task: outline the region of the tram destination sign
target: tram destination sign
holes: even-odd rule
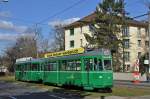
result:
[[[74,49],[63,51],[51,53],[47,53],[43,56],[46,58],[50,57],[63,56],[69,55],[76,54],[84,53],[84,48],[76,48],[78,49]]]

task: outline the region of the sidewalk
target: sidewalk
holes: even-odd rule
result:
[[[131,87],[135,86],[134,87],[136,86],[141,88],[143,87],[146,88],[144,87],[149,88],[150,88],[150,82],[144,82],[134,83],[131,81],[126,81],[114,80],[114,86],[122,85]]]
[[[88,97],[84,99],[150,99],[150,95],[145,95],[147,96],[141,96],[127,97],[116,96],[112,96],[100,97],[96,98]]]

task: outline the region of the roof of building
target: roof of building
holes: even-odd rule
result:
[[[77,27],[84,26],[91,23],[93,20],[94,22],[94,20],[96,17],[96,13],[93,13],[89,15],[84,17],[81,19],[77,21],[66,26],[65,25],[65,29],[73,28]],[[132,20],[134,19],[130,19],[127,21],[127,25],[128,24],[131,26],[135,26],[144,27],[148,27],[148,23],[142,21]]]

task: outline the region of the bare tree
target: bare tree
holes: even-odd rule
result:
[[[44,52],[48,52],[50,46],[49,45],[49,40],[47,39],[43,39],[40,44],[41,44],[40,47],[41,47],[41,51]]]
[[[51,45],[52,46],[51,50],[54,51],[60,51],[65,50],[65,34],[64,25],[60,24],[53,27],[55,28],[53,29],[54,33],[54,40]]]
[[[3,64],[3,58],[0,54],[0,66],[4,65]]]
[[[33,38],[36,42],[37,52],[36,50],[37,56],[39,52],[47,52],[49,48],[49,40],[44,38],[42,34],[42,29],[43,28],[39,27],[40,26],[36,24],[35,26],[31,27],[26,30],[26,33],[31,35],[31,33]]]
[[[16,46],[14,46],[7,48],[7,50],[5,52],[5,56],[3,58],[4,63],[3,64],[8,67],[9,71],[12,72],[14,71],[14,65],[16,61],[17,57],[17,51]]]
[[[19,38],[18,38],[16,42],[15,48],[17,48],[15,49],[19,51],[17,51],[18,55],[17,53],[17,58],[24,57],[36,57],[37,49],[37,43],[33,36],[23,36]]]

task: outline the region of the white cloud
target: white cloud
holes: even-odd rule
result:
[[[19,33],[21,33],[26,32],[24,31],[28,28],[25,26],[19,26],[15,25],[11,22],[2,20],[0,20],[0,29],[7,30]]]
[[[18,35],[19,34],[12,34],[14,35],[10,34],[6,34],[0,33],[0,40],[7,41],[15,41],[17,39]]]
[[[15,33],[11,34],[13,33],[0,33],[0,42],[1,40],[4,41],[16,41],[16,39],[22,36],[33,36],[33,34],[24,33],[20,34]]]
[[[28,28],[27,26],[22,26],[16,25],[13,23],[9,21],[1,20],[0,21],[0,31],[1,29],[0,34],[0,40],[3,41],[1,40],[6,41],[17,41],[15,40],[21,36],[34,36],[35,33],[31,32],[27,33],[29,32],[27,32]]]
[[[59,25],[60,24],[67,25],[79,20],[81,19],[77,17],[76,18],[72,18],[63,20],[59,20],[53,21],[48,23],[48,25],[53,26]]]

